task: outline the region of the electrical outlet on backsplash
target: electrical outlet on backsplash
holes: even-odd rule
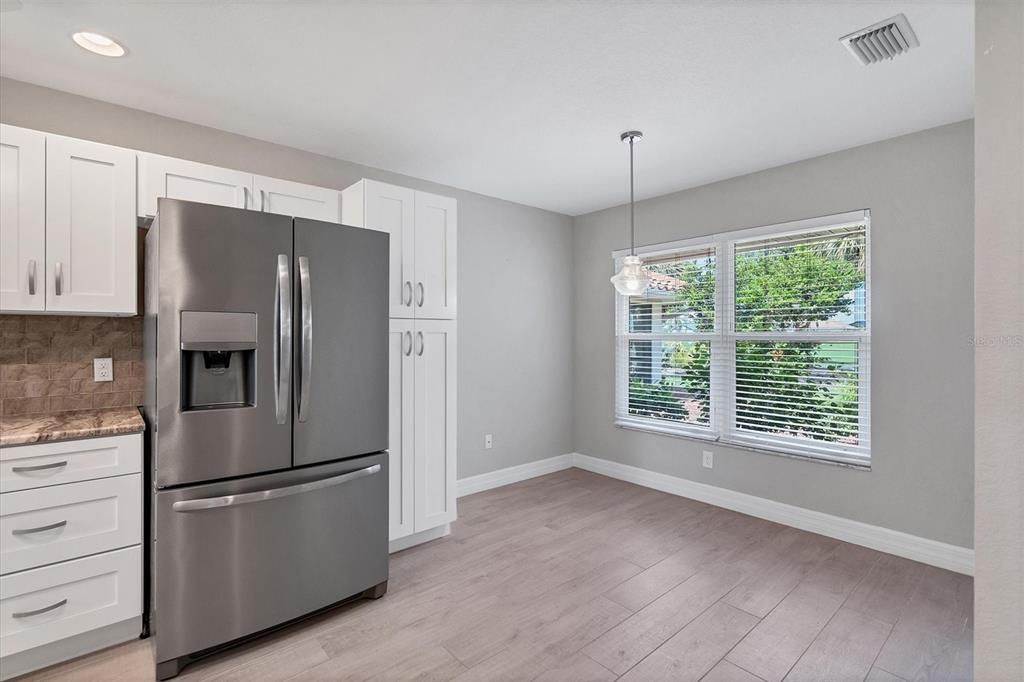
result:
[[[143,317],[30,316],[0,314],[0,417],[58,413],[77,410],[129,407],[141,404],[144,380],[142,357]],[[113,358],[113,381],[94,382],[93,362],[95,358]]]

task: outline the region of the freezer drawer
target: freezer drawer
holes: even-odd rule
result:
[[[345,599],[388,580],[387,459],[382,453],[341,462],[226,482],[158,492],[155,497],[154,580],[154,625],[157,665],[261,631]]]

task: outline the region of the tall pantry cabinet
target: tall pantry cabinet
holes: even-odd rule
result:
[[[390,236],[390,450],[390,540],[429,538],[456,519],[456,359],[457,203],[454,199],[363,178],[342,192],[342,223],[388,232]]]

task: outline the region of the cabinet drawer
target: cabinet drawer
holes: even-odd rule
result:
[[[0,450],[0,493],[141,472],[142,450],[142,434],[128,434],[98,438],[6,447]]]
[[[0,578],[0,657],[9,655],[141,615],[142,609],[141,548],[137,546],[11,575]]]
[[[142,486],[141,473],[124,476],[10,493],[0,494],[0,575],[140,543],[142,530]]]

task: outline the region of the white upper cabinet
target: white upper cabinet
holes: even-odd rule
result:
[[[342,192],[342,223],[389,232],[391,253],[389,294],[391,317],[402,318],[454,319],[456,315],[456,271],[457,201],[453,199],[371,180],[362,179]]]
[[[387,232],[390,237],[389,288],[390,318],[414,318],[413,297],[414,222],[415,194],[411,189],[365,179],[344,190],[342,194],[342,223]]]
[[[338,223],[340,216],[340,193],[336,190],[319,187],[153,154],[142,154],[141,158],[138,201],[140,216],[151,217],[156,215],[158,198],[171,198],[223,206],[261,211]]]
[[[414,361],[414,479],[415,529],[417,533],[454,521],[456,516],[456,323],[452,321],[416,319],[415,323],[412,354]]]
[[[45,133],[0,124],[0,312],[44,311],[46,282],[45,243]]]
[[[456,317],[456,259],[457,203],[455,199],[416,191],[415,206],[415,226],[414,249],[415,277],[414,292],[417,318],[451,319]]]
[[[254,195],[256,202],[255,208],[262,211],[335,223],[340,221],[340,195],[339,191],[289,181],[261,176],[254,176]]]
[[[141,154],[138,188],[138,214],[143,217],[152,217],[156,215],[158,198],[171,198],[237,208],[253,208],[253,174],[154,154]]]
[[[136,314],[137,292],[136,212],[136,156],[132,150],[48,134],[46,144],[46,310],[50,312],[131,315]]]

